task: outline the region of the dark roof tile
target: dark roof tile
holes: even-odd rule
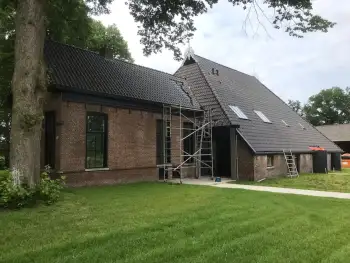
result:
[[[341,149],[324,136],[316,129],[292,110],[289,106],[259,81],[254,77],[227,67],[197,55],[193,55],[194,60],[199,66],[205,78],[217,100],[217,102],[225,113],[220,115],[224,123],[229,118],[230,123],[240,125],[239,131],[252,147],[255,152],[280,152],[284,149],[299,152],[305,152],[309,151],[309,146],[318,145],[334,152],[340,152]],[[229,107],[229,105],[238,106],[247,116],[249,120],[240,119]],[[253,110],[261,111],[272,123],[265,123]],[[218,69],[219,75],[212,74],[212,68]],[[286,127],[282,120],[286,121],[291,127]],[[301,129],[300,123],[307,129]],[[202,102],[198,99],[199,102],[202,106]],[[182,71],[180,68],[177,72]],[[187,67],[186,64],[182,67]]]
[[[63,88],[78,92],[99,94],[102,96],[110,96],[128,98],[170,105],[180,105],[187,108],[199,108],[199,104],[190,96],[191,92],[185,80],[160,71],[115,59],[107,59],[101,56],[97,53],[85,50],[75,47],[51,41],[47,41],[45,45],[45,58],[54,84]]]

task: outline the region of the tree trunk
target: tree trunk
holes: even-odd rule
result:
[[[5,165],[8,169],[9,168],[10,150],[10,140],[11,114],[10,106],[9,106],[4,109],[4,116],[5,128],[4,132],[5,144],[5,155],[4,153],[5,161]]]
[[[22,0],[17,1],[16,20],[15,64],[14,73],[12,81],[12,93],[13,97],[11,131],[10,160],[10,166],[11,170],[19,174],[21,181],[27,183],[30,187],[34,187],[39,182],[40,176],[40,148],[41,130],[43,115],[43,102],[46,89],[46,77],[45,66],[43,62],[43,52],[45,36],[45,8],[46,0]]]

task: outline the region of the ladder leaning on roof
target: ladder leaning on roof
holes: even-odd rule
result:
[[[284,155],[286,162],[288,171],[288,175],[287,176],[292,178],[293,177],[298,177],[299,175],[296,165],[295,161],[295,157],[292,152],[291,150],[287,151],[283,150]]]

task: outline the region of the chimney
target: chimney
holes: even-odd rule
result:
[[[109,48],[106,46],[105,46],[101,48],[99,54],[103,57],[107,59],[113,59],[113,50]]]
[[[216,75],[219,76],[219,70],[214,68],[212,68],[212,75]]]

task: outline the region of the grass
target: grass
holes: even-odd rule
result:
[[[86,263],[99,262],[109,263],[120,262],[130,263],[149,262],[155,263],[172,262],[231,262],[347,262],[350,257],[350,219],[349,200],[327,199],[229,189],[183,185],[170,185],[158,183],[144,183],[109,187],[75,189],[65,192],[62,201],[50,207],[43,206],[33,209],[25,209],[18,211],[0,212],[0,262],[5,263],[47,262],[54,263],[82,262]]]
[[[290,188],[303,189],[320,190],[325,191],[346,192],[350,192],[350,169],[343,169],[343,172],[334,172],[327,174],[302,174],[296,178],[287,178],[285,177],[281,178],[267,179],[261,182],[238,182],[244,184],[249,184],[266,186]]]

